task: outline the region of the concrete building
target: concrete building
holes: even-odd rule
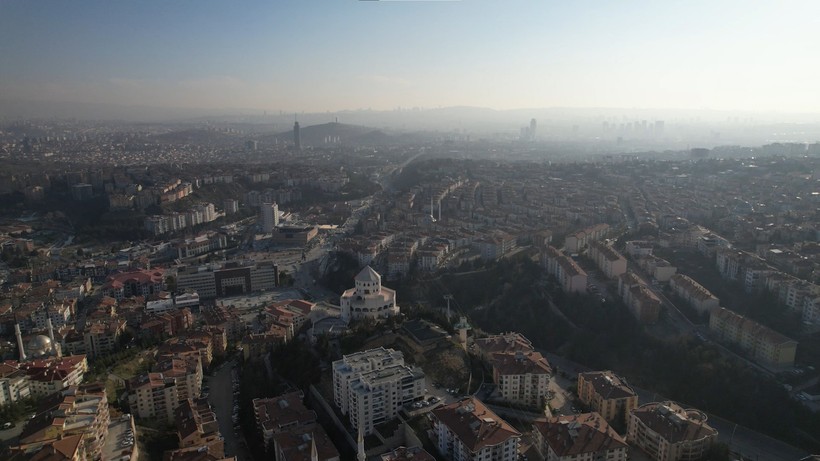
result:
[[[373,431],[374,426],[395,418],[402,406],[424,398],[424,374],[419,370],[405,365],[402,353],[391,349],[378,348],[347,355],[333,363],[333,376],[334,400],[343,415],[348,415],[352,426],[366,435]]]
[[[316,423],[316,413],[306,408],[303,403],[304,395],[301,391],[295,391],[272,398],[256,399],[252,401],[257,428],[261,435],[266,447],[271,444],[275,435],[298,427],[311,425]]]
[[[306,244],[318,235],[318,228],[315,226],[288,226],[282,225],[271,230],[271,243],[282,245],[304,246]]]
[[[441,456],[450,461],[517,461],[519,457],[518,450],[521,434],[513,427],[494,413],[478,399],[470,397],[457,402],[440,407],[432,411],[434,443]]]
[[[653,255],[649,255],[638,258],[637,261],[638,265],[655,280],[659,282],[668,282],[672,276],[676,274],[677,268],[671,265],[668,261]]]
[[[709,448],[717,439],[718,432],[707,424],[707,417],[703,412],[693,409],[685,409],[673,401],[647,403],[630,412],[627,435],[627,441],[644,452],[656,461],[693,461],[701,459]]]
[[[629,271],[618,276],[618,293],[624,303],[636,319],[643,324],[653,324],[657,322],[660,310],[661,301],[643,281],[633,271]]]
[[[103,295],[111,297],[118,301],[133,296],[142,296],[147,297],[153,294],[158,294],[165,289],[165,271],[162,269],[153,269],[149,270],[140,270],[113,274],[108,277],[100,290]]]
[[[181,259],[190,258],[226,248],[227,246],[227,238],[224,234],[213,232],[209,232],[190,239],[180,240],[174,243],[174,248],[176,249],[177,257]]]
[[[607,422],[600,414],[594,412],[581,414],[560,416],[542,420],[537,420],[533,423],[536,448],[546,461],[590,461],[595,460],[618,461],[626,461],[628,457],[628,446],[625,441]]]
[[[176,268],[176,282],[178,291],[192,291],[198,293],[199,297],[205,299],[239,295],[257,291],[274,289],[278,284],[278,266],[271,261],[265,261],[241,260],[196,267],[181,266]]]
[[[396,303],[396,292],[381,285],[381,276],[368,265],[355,277],[355,287],[347,290],[340,296],[341,316],[342,320],[347,321],[365,318],[376,320],[382,319],[399,314],[400,310]]]
[[[106,322],[98,321],[91,323],[87,323],[83,335],[84,346],[85,354],[92,359],[98,357],[106,355],[112,352],[117,345],[120,336],[125,330],[127,321],[123,319],[112,319]]]
[[[260,217],[261,229],[263,233],[271,233],[279,224],[279,211],[277,203],[273,202],[274,203],[262,203],[260,206]]]
[[[402,446],[383,454],[380,457],[380,461],[435,461],[435,458],[421,447],[406,447]]]
[[[488,360],[493,373],[493,380],[498,387],[502,398],[510,402],[536,408],[543,408],[546,402],[552,370],[548,362],[539,352],[531,351],[527,352],[521,351],[514,352],[502,352],[492,353]]]
[[[188,398],[183,400],[174,411],[174,423],[176,427],[180,449],[196,447],[219,459],[225,457],[224,440],[220,432],[216,415],[206,398]]]
[[[80,386],[72,386],[59,393],[48,396],[39,402],[40,410],[27,424],[20,436],[18,445],[13,447],[13,451],[30,453],[72,437],[78,437],[81,450],[88,460],[101,459],[103,448],[108,432],[110,420],[106,391],[102,385],[93,384]],[[64,458],[40,458],[36,457],[30,459],[66,459]]]
[[[549,245],[546,249],[541,252],[541,265],[546,268],[548,274],[555,277],[561,285],[563,290],[567,292],[582,293],[586,292],[588,278],[586,272],[572,259],[563,254],[561,251]]]
[[[235,199],[225,199],[223,202],[223,207],[226,214],[236,214],[239,210],[239,201]]]
[[[718,340],[738,345],[748,353],[754,361],[777,368],[793,367],[798,342],[754,321],[725,308],[720,307],[711,311],[709,326],[710,330],[717,336]]]
[[[625,257],[608,245],[599,241],[591,241],[588,246],[588,255],[596,264],[606,277],[612,279],[626,272],[627,266],[627,262]]]
[[[273,442],[275,461],[340,461],[340,454],[320,424],[314,423],[307,426],[302,426],[274,435]]]
[[[567,235],[564,242],[564,249],[566,252],[571,254],[578,253],[587,246],[590,242],[600,240],[606,237],[609,231],[609,225],[603,223],[594,225],[577,232]]]
[[[669,287],[679,296],[687,302],[699,313],[709,312],[719,307],[719,299],[715,296],[707,289],[690,277],[682,274],[675,274],[669,278]]]
[[[543,408],[549,389],[549,384],[552,377],[552,368],[546,359],[540,353],[535,351],[530,341],[518,333],[508,333],[497,335],[476,339],[475,343],[482,357],[491,367],[493,374],[493,379],[497,386],[502,398],[511,402],[538,408]]]
[[[85,355],[77,355],[73,356],[44,358],[20,363],[20,369],[26,373],[29,383],[30,395],[35,398],[49,395],[82,383],[85,374],[88,370],[88,364]]]
[[[647,256],[652,255],[653,251],[653,245],[650,241],[636,240],[626,242],[625,249],[625,253],[633,257],[643,257]]]
[[[625,380],[608,370],[582,373],[578,374],[578,394],[581,402],[591,408],[609,423],[617,421],[626,425],[631,410],[638,406],[638,396]]]
[[[8,363],[0,363],[0,407],[12,403],[31,397],[30,384],[26,376],[25,372],[20,370],[19,368]]]
[[[137,377],[125,384],[128,392],[129,407],[134,414],[141,418],[154,418],[167,421],[173,421],[174,411],[179,404],[178,390],[173,380],[168,380],[160,373],[148,373]]]

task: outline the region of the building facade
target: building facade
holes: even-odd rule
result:
[[[372,433],[374,426],[395,418],[402,406],[422,399],[424,395],[425,377],[421,371],[405,365],[402,353],[391,349],[379,348],[348,355],[333,363],[334,400],[343,415],[348,415],[352,426],[366,435]]]
[[[626,425],[630,413],[638,404],[638,396],[624,379],[607,370],[582,373],[578,374],[578,394],[581,402],[591,408],[609,423],[617,421]]]
[[[707,417],[703,412],[693,409],[686,409],[673,401],[647,403],[630,412],[627,434],[627,441],[644,452],[656,461],[695,461],[701,459],[710,447],[717,439],[718,432],[707,424]]]
[[[549,418],[545,420],[537,420],[533,423],[536,448],[546,461],[627,461],[628,457],[628,446],[624,438],[615,431],[602,416],[594,412],[572,415],[568,415]]]
[[[434,443],[441,456],[450,461],[517,461],[519,457],[518,450],[521,434],[507,422],[499,417],[478,399],[472,397],[432,410]]]

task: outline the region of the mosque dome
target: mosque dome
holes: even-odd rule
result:
[[[32,358],[37,358],[51,355],[53,349],[51,340],[48,336],[42,335],[38,335],[31,338],[25,347],[26,351],[26,356]]]

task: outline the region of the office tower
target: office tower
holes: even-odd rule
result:
[[[265,233],[269,233],[273,231],[273,229],[279,225],[279,212],[277,203],[263,203],[260,208],[262,231]]]
[[[301,143],[300,126],[298,122],[298,121],[294,123],[293,131],[294,143],[294,147],[296,151],[301,151]]]

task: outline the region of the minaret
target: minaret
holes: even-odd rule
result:
[[[366,457],[364,445],[363,430],[360,422],[358,433],[357,446],[358,444],[357,451],[357,461],[366,461]]]
[[[59,356],[56,344],[54,336],[54,332],[52,323],[51,319],[47,317],[46,321],[50,340],[51,340],[51,348],[52,346],[51,355],[55,357]]]
[[[19,354],[19,362],[25,362],[26,358],[21,331],[19,325],[19,323],[15,323],[15,332],[18,346]]]
[[[311,461],[319,461],[319,459],[315,441],[315,434],[311,434]]]
[[[441,221],[441,217],[442,207],[441,200],[439,200],[438,203],[438,219],[439,223]]]

